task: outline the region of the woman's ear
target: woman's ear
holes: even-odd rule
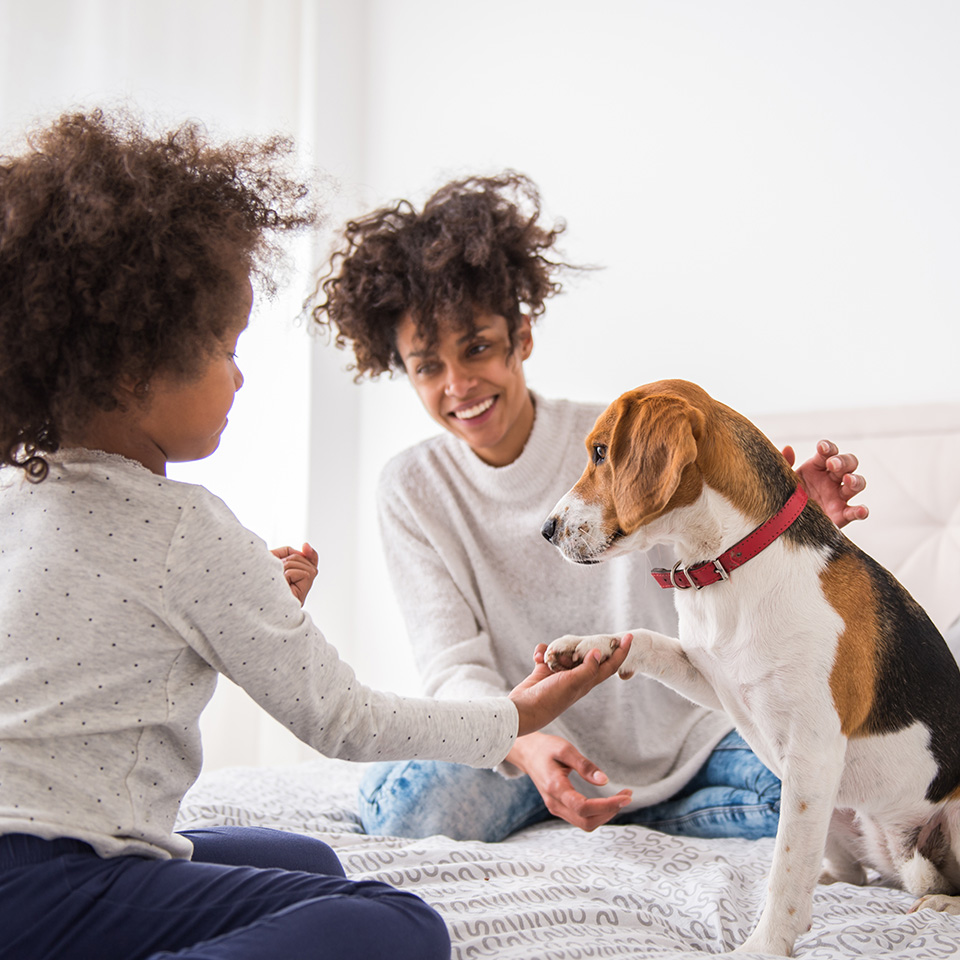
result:
[[[533,345],[532,326],[529,316],[525,314],[521,314],[520,323],[517,329],[516,338],[519,350],[520,360],[525,361],[531,354]]]

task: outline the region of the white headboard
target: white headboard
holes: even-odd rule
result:
[[[852,540],[896,575],[944,633],[960,616],[960,403],[892,408],[878,408],[757,416],[752,419],[778,446],[793,445],[799,462],[810,456],[817,440],[827,438],[838,444],[842,451],[856,454],[868,487],[857,499],[870,507],[870,518],[850,524],[843,530]]]

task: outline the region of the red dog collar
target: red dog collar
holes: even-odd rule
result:
[[[671,570],[659,568],[653,570],[652,575],[662,588],[676,587],[683,590],[692,587],[698,589],[716,582],[729,579],[729,574],[765,549],[793,524],[803,511],[808,499],[807,495],[802,486],[798,486],[786,503],[776,514],[716,559],[699,563],[689,568],[681,569],[679,560]]]

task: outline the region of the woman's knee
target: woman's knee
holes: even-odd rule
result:
[[[527,791],[519,779],[509,781],[492,771],[455,764],[429,761],[409,761],[392,764],[377,764],[368,771],[360,785],[359,800],[361,822],[366,833],[418,838],[440,834],[459,840],[499,841],[516,829],[518,815],[523,819],[529,816]]]
[[[399,836],[412,836],[410,830],[423,803],[430,800],[434,779],[426,765],[411,761],[392,763],[377,763],[368,770],[362,779],[359,788],[359,810],[361,822],[366,833]]]

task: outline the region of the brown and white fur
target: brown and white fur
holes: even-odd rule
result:
[[[813,891],[819,879],[864,883],[866,865],[936,908],[959,913],[960,876],[960,670],[934,625],[894,577],[849,541],[811,500],[795,523],[768,548],[731,573],[729,581],[675,591],[680,640],[635,628],[632,648],[620,672],[625,679],[638,671],[656,678],[698,704],[725,710],[758,757],[782,779],[781,813],[766,901],[756,928],[739,950],[790,955],[797,937],[810,928]],[[751,422],[686,381],[661,381],[624,394],[601,415],[586,442],[590,460],[579,482],[559,502],[541,532],[572,562],[591,563],[669,543],[684,567],[717,557],[778,511],[801,481],[779,452]],[[620,637],[565,637],[551,644],[546,657],[553,668],[569,667],[594,648],[614,649]]]

